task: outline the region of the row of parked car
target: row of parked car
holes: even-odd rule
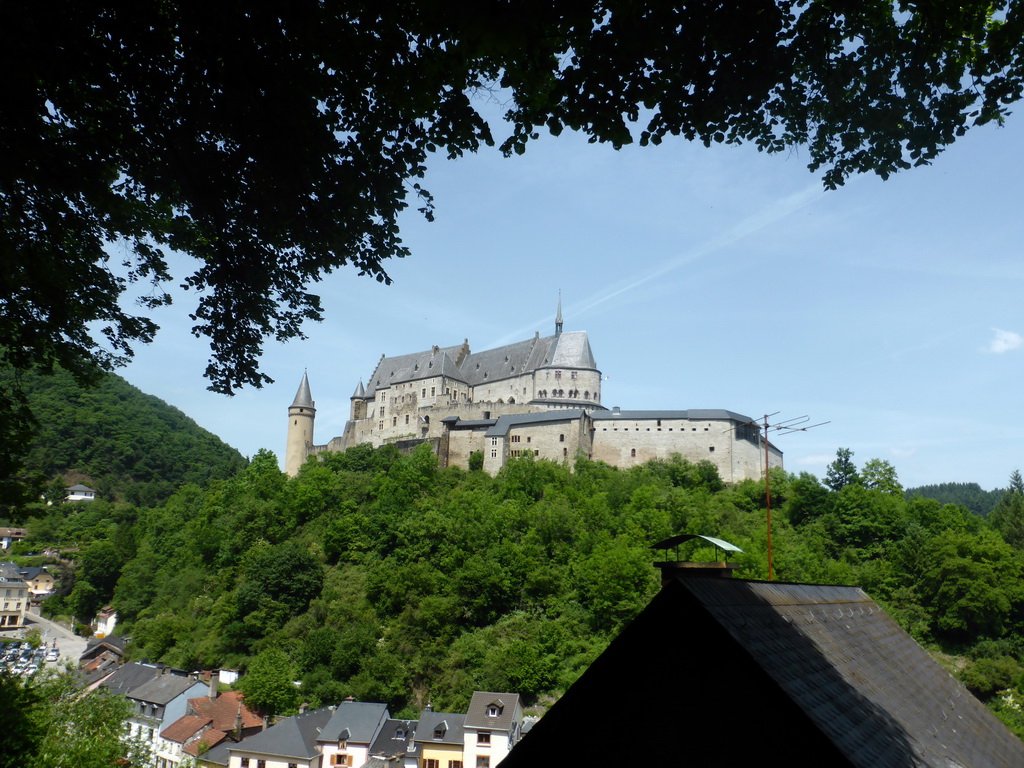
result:
[[[56,663],[60,657],[55,640],[52,646],[48,647],[44,644],[34,649],[29,642],[14,641],[0,647],[0,666],[10,674],[28,676],[38,671],[45,662]]]

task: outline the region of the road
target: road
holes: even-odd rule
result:
[[[47,645],[51,646],[55,638],[61,657],[61,661],[65,660],[77,668],[78,661],[85,649],[87,643],[86,639],[75,635],[65,628],[33,612],[28,612],[25,617],[26,628],[23,633],[34,627],[39,628]]]

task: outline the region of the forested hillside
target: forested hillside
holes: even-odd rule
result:
[[[943,503],[960,505],[982,516],[987,516],[1003,497],[1006,489],[998,489],[990,491],[985,491],[976,483],[942,483],[906,489],[907,497],[916,495],[937,500]]]
[[[473,690],[519,690],[529,701],[559,695],[658,588],[650,544],[681,531],[725,537],[743,549],[741,577],[767,577],[764,485],[749,481],[725,488],[710,463],[653,462],[625,471],[581,459],[571,468],[530,458],[514,460],[494,479],[481,471],[441,470],[428,448],[403,456],[393,448],[360,448],[307,463],[295,479],[282,475],[272,454],[263,451],[239,474],[208,489],[186,485],[162,506],[144,509],[98,502],[82,513],[56,509],[32,523],[33,535],[83,546],[71,594],[46,602],[52,612],[84,614],[111,598],[132,641],[130,655],[188,668],[227,666],[258,668],[261,678],[302,679],[302,689],[274,705],[278,710],[297,705],[299,694],[313,704],[336,702],[348,694],[410,712],[429,701],[439,708],[458,710]],[[961,507],[904,495],[891,465],[873,459],[858,473],[845,452],[846,472],[829,472],[830,488],[813,477],[773,471],[774,564],[779,580],[863,585],[922,643],[958,656],[957,675],[1018,728],[1019,711],[994,693],[1020,685],[1024,631],[1023,538],[1008,544],[1003,535],[1024,528],[1024,494],[1014,491],[997,520],[1001,528]],[[713,550],[685,552],[694,559],[715,559]]]
[[[186,483],[205,483],[212,479],[231,476],[246,464],[243,456],[181,412],[156,397],[145,394],[120,377],[107,373],[95,388],[81,388],[68,373],[60,370],[49,376],[23,371],[17,379],[37,420],[39,429],[24,453],[25,474],[53,485],[51,495],[60,499],[59,484],[51,484],[58,475],[85,479],[104,496],[146,505],[161,502]],[[16,375],[9,369],[0,368],[0,387],[10,387]]]

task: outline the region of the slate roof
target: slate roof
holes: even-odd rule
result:
[[[270,756],[301,759],[306,760],[319,754],[316,744],[318,737],[333,715],[333,709],[327,707],[286,718],[270,728],[247,738],[229,749],[234,752],[251,752]]]
[[[201,733],[199,737],[191,741],[183,747],[183,753],[198,757],[202,747],[204,757],[209,750],[216,746],[226,743],[229,748],[233,742],[228,738],[228,734],[217,729],[209,728]]]
[[[464,728],[476,728],[509,731],[513,726],[517,709],[519,705],[519,695],[515,693],[489,692],[474,691],[472,698],[467,710]],[[497,706],[499,711],[497,716],[488,715],[488,708],[492,705]]]
[[[367,397],[372,397],[376,390],[386,388],[396,383],[443,375],[462,380],[456,361],[468,351],[468,343],[444,348],[436,347],[420,352],[391,357],[382,357],[370,377],[365,390]]]
[[[485,433],[485,437],[504,437],[512,427],[536,424],[574,421],[580,418],[585,412],[581,409],[554,410],[530,413],[502,415],[496,421]]]
[[[376,738],[369,749],[369,755],[374,758],[388,758],[399,757],[413,751],[413,737],[418,726],[416,721],[388,719],[383,724]]]
[[[131,691],[159,675],[161,670],[154,666],[146,665],[136,662],[129,662],[116,669],[111,675],[101,682],[101,685],[117,695],[126,695]]]
[[[416,733],[416,741],[426,743],[463,744],[464,736],[464,723],[467,715],[460,713],[452,713],[428,711],[422,711]],[[435,738],[434,734],[439,725],[443,726],[444,734],[439,738]]]
[[[685,410],[640,410],[620,411],[610,410],[591,413],[593,420],[643,420],[666,419],[713,420],[728,420],[742,422],[752,422],[751,418],[729,410],[721,409],[689,409]]]
[[[501,768],[565,766],[578,754],[579,739],[614,699],[619,732],[645,732],[645,750],[660,764],[674,764],[683,755],[695,764],[727,757],[736,766],[767,762],[790,766],[852,766],[859,768],[1024,766],[1024,746],[859,588],[754,582],[673,575],[664,588],[508,755]]]
[[[161,705],[165,705],[198,683],[195,679],[171,674],[164,674],[151,679],[128,692],[128,697],[140,701]]]
[[[291,407],[300,407],[312,409],[315,407],[311,394],[307,373],[305,371]]]
[[[537,333],[533,338],[471,354],[467,340],[460,345],[448,347],[434,347],[426,351],[391,357],[383,356],[371,375],[364,396],[372,398],[377,389],[386,388],[393,384],[441,375],[474,386],[515,377],[543,368],[571,368],[596,370],[596,364],[586,331],[573,331],[541,338]],[[353,398],[361,395],[358,387]]]
[[[346,700],[337,706],[330,720],[324,728],[317,740],[324,742],[348,741],[368,744],[372,743],[378,731],[389,717],[387,706],[381,703],[359,702]]]

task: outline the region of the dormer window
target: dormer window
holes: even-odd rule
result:
[[[490,717],[497,717],[501,715],[502,709],[501,704],[493,703],[487,706],[487,715]]]

